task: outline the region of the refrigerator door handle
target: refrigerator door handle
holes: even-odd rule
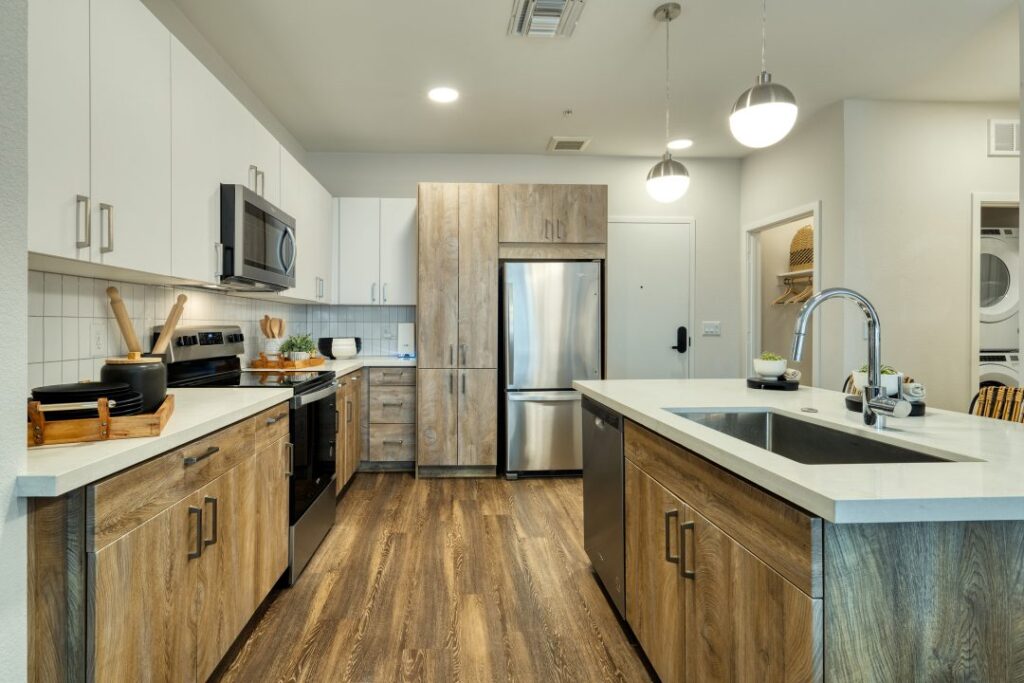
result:
[[[506,320],[507,329],[506,380],[509,386],[514,386],[515,382],[514,371],[514,332],[513,303],[512,294],[513,286],[511,282],[507,280],[505,290],[507,315]]]
[[[563,391],[543,392],[508,392],[508,400],[514,402],[560,402],[581,401],[581,394],[572,390],[561,390]]]

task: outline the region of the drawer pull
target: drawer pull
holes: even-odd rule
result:
[[[404,444],[404,440],[401,439],[397,440],[387,440],[387,439],[382,441],[382,444],[386,446],[389,445],[395,445],[400,446]]]
[[[195,549],[187,554],[189,560],[201,557],[203,547],[202,518],[202,509],[194,506],[189,506],[188,511],[189,515],[195,515],[196,519],[196,538]]]
[[[695,571],[686,568],[685,533],[688,529],[693,534],[695,540],[695,525],[694,521],[688,521],[679,524],[679,558],[680,576],[686,579],[695,579]],[[695,541],[692,555],[696,558]]]
[[[218,535],[218,500],[216,497],[206,496],[204,499],[204,505],[211,505],[212,519],[212,533],[210,538],[203,541],[203,547],[213,545],[217,543]]]
[[[394,372],[382,371],[382,377],[400,377],[404,374],[402,371]]]
[[[197,463],[210,457],[220,451],[220,448],[216,446],[211,446],[202,455],[185,457],[183,462],[186,467]]]
[[[405,403],[401,401],[397,402],[384,402],[382,403],[382,407],[402,407]]]
[[[271,425],[275,424],[280,421],[285,419],[287,416],[287,412],[279,415],[267,418],[266,425]]]
[[[678,564],[680,563],[681,550],[679,555],[673,556],[671,552],[671,540],[673,523],[672,522],[673,519],[678,520],[679,510],[672,510],[664,512],[664,527],[665,549],[665,561]]]

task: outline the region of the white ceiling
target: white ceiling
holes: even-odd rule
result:
[[[173,0],[305,148],[312,151],[515,153],[542,153],[551,135],[593,136],[587,154],[658,155],[663,149],[663,72],[664,28],[650,16],[658,0],[590,0],[571,39],[518,39],[505,34],[513,0],[305,0],[296,3],[271,0]],[[1015,101],[1018,96],[1017,2],[1011,0],[769,0],[768,69],[797,95],[803,119],[840,98],[859,97],[953,101]],[[759,68],[760,0],[690,0],[672,26],[673,136],[692,137],[697,143],[686,156],[736,156],[745,151],[728,136],[727,115],[738,94],[751,84]],[[440,106],[425,99],[426,89],[441,84],[456,86],[463,95],[455,105]]]

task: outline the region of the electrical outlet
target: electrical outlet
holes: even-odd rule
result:
[[[103,322],[93,322],[90,326],[90,347],[94,355],[103,355],[106,353],[107,333],[106,324]]]
[[[721,336],[721,325],[720,321],[702,321],[702,336]]]

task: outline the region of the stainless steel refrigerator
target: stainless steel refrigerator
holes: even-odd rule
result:
[[[503,263],[503,357],[504,361],[507,473],[514,478],[520,474],[580,470],[582,466],[580,395],[572,389],[572,381],[582,379],[600,379],[602,370],[601,330],[602,306],[601,262],[510,262]]]

